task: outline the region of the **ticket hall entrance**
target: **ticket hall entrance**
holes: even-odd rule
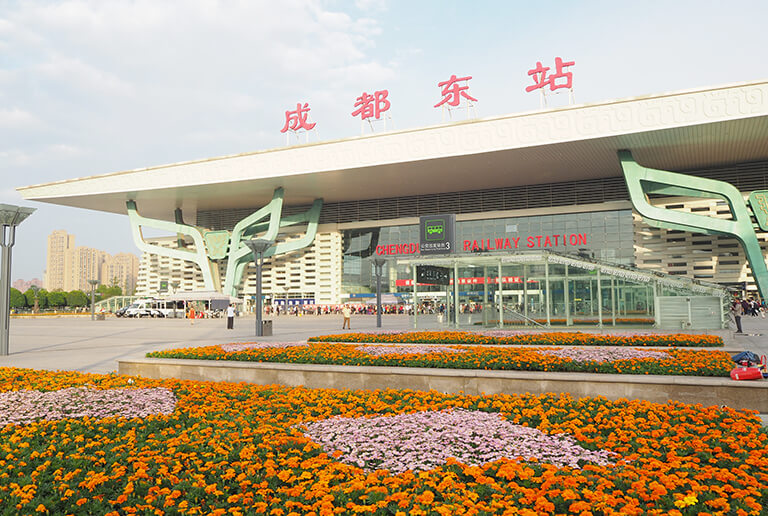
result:
[[[660,326],[657,314],[659,300],[669,296],[705,297],[714,298],[723,306],[727,301],[727,290],[716,284],[601,262],[588,258],[545,251],[515,253],[499,257],[476,257],[430,258],[399,260],[397,264],[408,264],[407,269],[412,276],[410,298],[413,303],[413,328],[419,328],[419,319],[423,318],[421,327],[432,326],[436,313],[439,328],[484,328],[614,327],[651,328]],[[714,317],[716,326],[723,327],[727,313],[723,308]],[[424,276],[424,267],[434,269],[431,276]]]

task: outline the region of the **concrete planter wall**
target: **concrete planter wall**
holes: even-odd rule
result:
[[[273,384],[339,389],[396,389],[435,390],[447,393],[462,392],[466,394],[527,393],[537,394],[567,392],[575,397],[600,396],[613,400],[621,398],[646,400],[661,403],[671,400],[708,405],[726,405],[734,408],[755,410],[768,414],[768,381],[762,380],[738,382],[723,378],[673,376],[627,375],[514,371],[459,370],[397,367],[375,367],[222,361],[179,359],[144,359],[119,361],[119,373],[152,378],[173,378],[208,381],[247,382],[264,385]]]

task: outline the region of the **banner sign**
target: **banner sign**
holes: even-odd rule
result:
[[[461,277],[459,280],[459,285],[494,284],[499,284],[499,277],[490,277],[486,278],[480,277]],[[522,277],[516,276],[502,276],[501,281],[504,284],[519,284],[523,282]],[[400,287],[413,286],[413,279],[397,279],[395,282],[395,286]],[[529,284],[538,283],[540,280],[531,279],[527,280]],[[429,283],[423,283],[419,280],[416,284],[421,285],[426,285]],[[450,280],[449,284],[453,285],[453,280]],[[533,288],[537,288],[534,284]]]
[[[446,254],[455,252],[455,214],[445,214],[439,215],[424,216],[420,217],[420,236],[419,251],[421,255]]]
[[[421,284],[444,285],[451,285],[450,276],[450,269],[445,267],[430,266],[424,265],[420,265],[416,267],[417,283]]]

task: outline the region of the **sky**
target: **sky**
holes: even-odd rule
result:
[[[0,202],[38,208],[19,228],[13,252],[12,279],[42,278],[45,267],[46,237],[59,228],[76,235],[76,244],[112,252],[140,253],[133,243],[127,217],[22,200],[15,187],[285,146],[285,111],[308,102],[312,121],[317,124],[314,139],[321,141],[361,135],[360,120],[351,116],[355,100],[364,92],[389,90],[391,129],[417,128],[441,123],[441,110],[432,107],[442,99],[437,84],[452,76],[471,76],[468,93],[478,99],[475,115],[482,118],[539,109],[539,93],[524,91],[533,82],[527,73],[539,61],[553,68],[555,56],[576,63],[571,69],[576,103],[593,102],[768,78],[767,1],[686,1],[682,0],[632,2],[590,1],[312,0],[135,0],[0,1]],[[558,95],[549,103],[554,106],[567,104],[567,95]]]

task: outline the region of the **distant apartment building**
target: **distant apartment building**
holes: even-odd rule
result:
[[[44,273],[44,288],[50,291],[57,290],[66,290],[65,286],[67,275],[67,257],[74,248],[75,236],[68,234],[63,230],[56,230],[51,233],[48,238],[47,250],[46,269]]]
[[[130,294],[136,290],[139,262],[138,256],[128,253],[119,253],[113,256],[107,255],[101,267],[101,277],[103,282],[109,285],[116,284],[122,288],[123,293]]]
[[[33,286],[36,286],[42,288],[44,283],[38,278],[34,278],[31,280],[17,279],[12,283],[12,287],[22,292],[26,292],[28,290]]]
[[[120,253],[114,256],[97,249],[81,246],[75,247],[75,237],[62,230],[56,230],[48,236],[47,257],[43,285],[48,291],[59,290],[65,291],[78,290],[89,291],[90,287],[88,280],[95,279],[101,284],[120,286],[124,293],[131,293],[135,290],[138,271],[138,257],[128,253]]]
[[[342,276],[342,263],[341,259],[342,235],[338,232],[318,233],[312,245],[289,254],[264,260],[262,291],[269,301],[280,304],[299,301],[303,303],[331,304],[338,303],[341,296]],[[191,262],[158,254],[144,252],[141,257],[136,295],[161,295],[166,292],[180,292],[205,290],[203,276],[198,266]],[[254,263],[249,263],[240,286],[241,297],[250,298],[256,294],[256,272]],[[168,248],[176,248],[177,237],[159,237],[147,241],[153,245]],[[213,264],[218,269],[213,272],[221,284],[223,273],[226,269],[226,262]],[[301,236],[288,234],[278,237],[277,243],[286,242]],[[194,253],[194,245],[188,244],[185,248]]]

